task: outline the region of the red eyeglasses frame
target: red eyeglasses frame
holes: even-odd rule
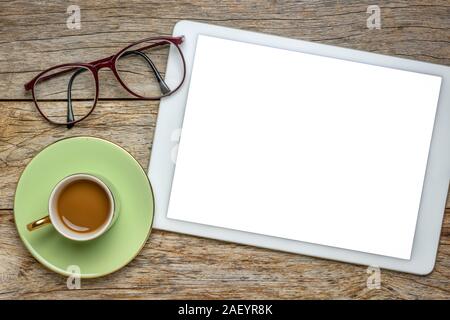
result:
[[[31,90],[34,103],[40,114],[50,123],[60,125],[73,125],[87,118],[94,110],[97,104],[99,93],[99,82],[98,71],[103,68],[109,68],[123,88],[132,95],[143,100],[158,100],[172,94],[180,88],[184,81],[186,76],[186,64],[184,56],[179,46],[184,40],[184,36],[178,36],[174,37],[170,36],[164,36],[160,37],[153,37],[144,39],[130,44],[115,54],[105,58],[88,63],[71,63],[56,65],[41,72],[31,80],[24,85],[25,90],[27,91]],[[134,46],[146,42],[155,42],[138,50],[148,49],[169,43],[173,44],[177,49],[182,59],[183,69],[182,79],[177,87],[170,91],[157,97],[144,97],[134,92],[123,82],[118,73],[116,67],[117,60],[125,51]],[[63,123],[56,122],[48,118],[40,108],[36,99],[35,90],[35,85],[40,81],[44,81],[52,78],[56,76],[73,70],[80,67],[82,67],[91,71],[95,81],[95,100],[89,112],[81,118],[76,120]],[[58,68],[68,68],[62,71],[50,74],[45,77],[45,74]]]

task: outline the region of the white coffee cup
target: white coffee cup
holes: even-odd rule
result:
[[[48,215],[27,225],[28,231],[33,231],[43,226],[50,224],[63,236],[69,239],[77,241],[85,241],[97,238],[106,232],[113,224],[117,218],[116,203],[112,192],[106,183],[99,178],[90,174],[81,173],[77,174],[69,175],[56,184],[50,195],[48,203]],[[98,228],[91,232],[77,232],[67,227],[61,220],[57,207],[58,199],[62,190],[64,190],[67,185],[78,180],[88,180],[94,182],[104,190],[109,200],[109,209],[107,220]]]

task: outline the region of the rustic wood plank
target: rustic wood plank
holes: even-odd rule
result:
[[[11,211],[3,209],[0,213],[0,233],[3,239],[0,243],[0,299],[90,298],[133,298],[143,299],[184,298],[188,299],[243,298],[251,299],[322,298],[338,299],[347,298],[382,299],[448,299],[450,295],[450,215],[447,211],[436,267],[433,273],[426,277],[410,275],[396,272],[381,270],[381,289],[368,289],[366,285],[367,278],[366,267],[347,264],[217,241],[173,233],[154,230],[148,242],[138,257],[126,267],[116,273],[103,278],[82,280],[81,290],[68,290],[66,286],[66,278],[47,270],[32,258],[21,243],[16,232]]]
[[[115,142],[131,152],[144,168],[148,167],[153,134],[156,123],[158,107],[158,102],[132,100],[128,101],[100,101],[92,115],[88,118],[69,130],[62,126],[49,125],[39,114],[31,101],[0,102],[0,145],[0,174],[3,186],[0,190],[0,209],[12,209],[15,187],[21,173],[30,160],[44,147],[53,142],[66,137],[84,135],[95,136]],[[450,209],[450,197],[448,197],[447,206]]]
[[[62,138],[67,137],[85,135],[103,138],[118,144],[133,154],[144,168],[148,167],[149,158],[158,107],[158,102],[142,101],[124,101],[120,102],[106,101],[100,101],[92,115],[69,130],[64,126],[55,126],[48,123],[41,117],[31,101],[24,102],[0,102],[0,153],[0,174],[2,185],[0,189],[0,209],[12,209],[15,187],[21,173],[28,162],[42,149],[47,145]]]
[[[23,85],[40,71],[55,64],[80,61],[90,61],[110,55],[130,42],[154,35],[171,34],[173,26],[179,19],[189,19],[335,45],[443,64],[450,66],[450,7],[447,0],[422,1],[379,1],[382,17],[382,30],[370,30],[366,27],[367,7],[373,1],[261,1],[257,0],[243,1],[225,0],[144,2],[135,0],[125,1],[93,1],[83,0],[77,2],[81,9],[81,30],[69,30],[66,25],[68,3],[64,1],[44,1],[34,2],[24,1],[0,2],[0,85],[1,99],[29,99],[30,95],[24,92]],[[119,89],[113,77],[103,71],[101,97],[116,98],[129,97],[128,93]]]
[[[36,153],[45,146],[63,137],[79,135],[91,135],[105,138],[121,145],[131,152],[143,166],[147,168],[158,106],[158,102],[126,101],[101,101],[96,111],[88,120],[71,130],[44,123],[29,101],[5,101],[0,103],[0,172],[2,186],[0,193],[0,298],[262,298],[394,298],[417,299],[450,297],[450,226],[449,209],[445,217],[435,272],[426,277],[415,276],[383,270],[381,290],[367,290],[366,285],[366,268],[353,265],[160,231],[154,231],[143,251],[130,265],[112,275],[100,279],[82,280],[82,290],[67,290],[64,278],[45,269],[32,258],[20,242],[14,226],[12,211],[14,190],[21,171]],[[382,11],[382,30],[366,29],[367,7],[373,1],[244,1],[224,0],[141,2],[136,0],[124,1],[77,1],[81,8],[81,30],[69,30],[66,26],[66,1],[0,1],[0,100],[30,100],[22,85],[40,71],[57,63],[94,60],[109,55],[130,42],[153,35],[170,34],[173,26],[179,19],[189,19],[347,47],[450,65],[450,5],[448,0],[418,1],[378,1]],[[101,71],[101,98],[129,98],[128,94],[122,90],[109,71]]]

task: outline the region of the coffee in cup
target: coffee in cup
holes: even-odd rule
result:
[[[75,174],[67,177],[60,181],[54,188],[50,196],[48,205],[49,215],[33,222],[27,225],[28,230],[32,231],[51,223],[60,234],[67,238],[78,241],[90,240],[96,238],[101,235],[109,229],[117,217],[116,206],[113,195],[109,187],[98,177],[88,174]]]

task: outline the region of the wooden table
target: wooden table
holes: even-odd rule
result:
[[[130,151],[144,167],[148,166],[159,103],[133,100],[115,81],[110,71],[101,71],[101,100],[96,111],[90,118],[71,130],[50,125],[41,118],[23,88],[24,84],[40,71],[55,64],[78,61],[90,61],[110,55],[130,42],[154,35],[169,35],[178,19],[188,19],[374,52],[446,65],[450,65],[450,0],[416,1],[278,1],[236,0],[216,1],[210,0],[188,1],[99,1],[77,0],[81,10],[81,29],[69,30],[66,25],[68,1],[0,1],[0,274],[0,298],[225,298],[393,298],[398,299],[435,298],[450,298],[450,215],[445,215],[436,267],[433,273],[425,277],[381,270],[381,289],[368,289],[366,267],[347,264],[155,230],[143,250],[134,261],[120,271],[103,278],[82,281],[82,290],[67,290],[65,278],[49,271],[36,262],[23,246],[17,235],[12,212],[14,192],[20,173],[36,153],[45,146],[61,138],[79,135],[91,135],[109,139]],[[381,30],[369,30],[366,25],[367,6],[376,3],[381,7]]]

